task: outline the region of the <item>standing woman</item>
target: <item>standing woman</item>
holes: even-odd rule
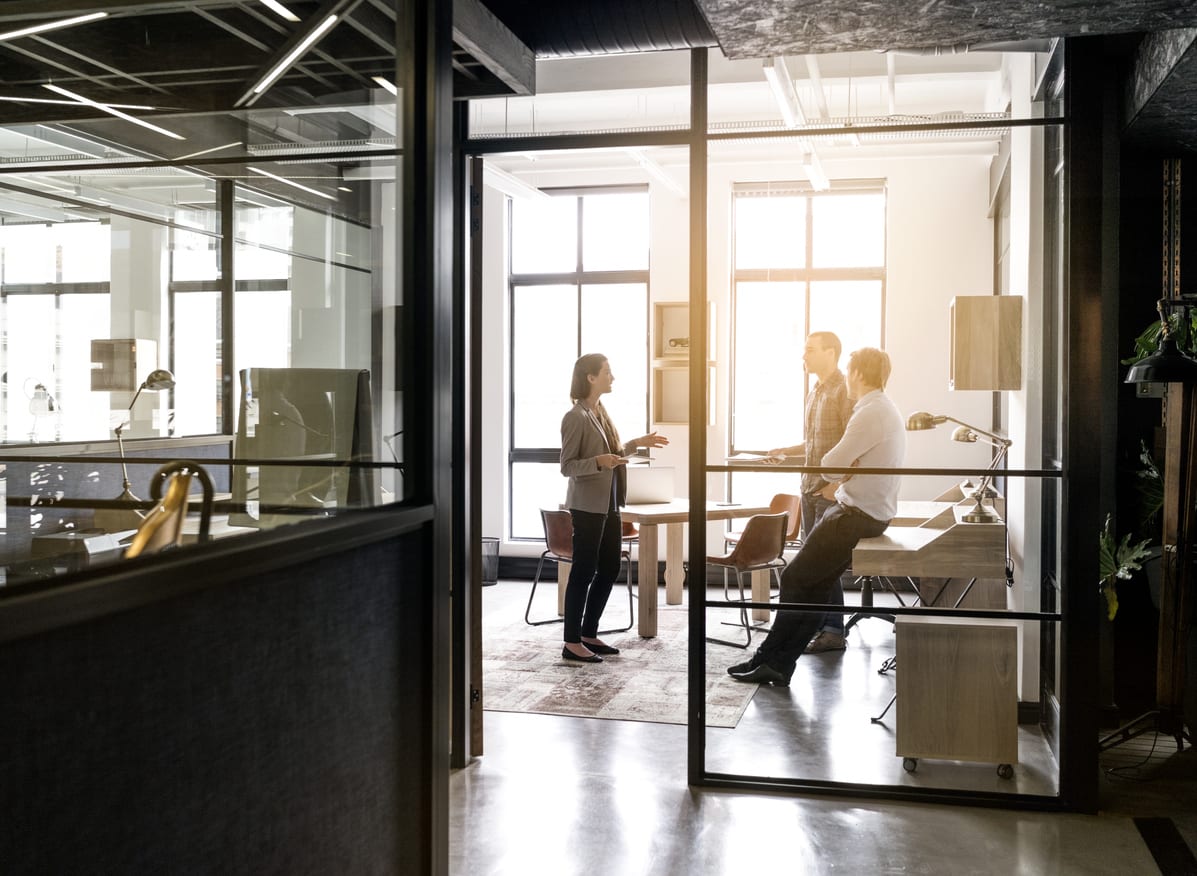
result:
[[[611,391],[613,378],[607,358],[599,353],[581,356],[574,365],[570,394],[574,406],[562,417],[560,470],[568,479],[566,502],[573,522],[573,561],[565,596],[563,659],[592,663],[601,662],[600,654],[617,654],[619,650],[598,639],[599,623],[621,563],[622,524],[619,509],[626,497],[626,457],[638,447],[660,447],[669,443],[668,439],[653,432],[623,444],[599,397]]]

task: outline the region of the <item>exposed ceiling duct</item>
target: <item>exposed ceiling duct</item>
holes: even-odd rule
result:
[[[716,39],[692,0],[606,0],[590,3],[542,3],[523,0],[486,0],[487,7],[540,58],[553,58],[655,51],[717,46]]]

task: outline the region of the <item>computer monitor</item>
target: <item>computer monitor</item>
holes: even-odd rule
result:
[[[358,507],[380,504],[380,480],[377,468],[352,464],[375,461],[370,372],[364,369],[252,368],[241,370],[241,391],[233,470],[233,499],[236,510],[229,520],[237,525],[273,526],[337,508]]]

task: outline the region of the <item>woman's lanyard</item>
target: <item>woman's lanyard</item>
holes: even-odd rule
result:
[[[587,416],[599,433],[608,449],[608,452],[615,453],[616,449],[611,447],[609,439],[605,429],[602,426],[595,413],[588,407],[584,404],[581,404]]]

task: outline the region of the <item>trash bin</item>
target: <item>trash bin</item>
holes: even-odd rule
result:
[[[496,584],[498,580],[499,552],[499,539],[492,537],[481,537],[481,563],[482,567],[481,578],[481,586],[491,586]]]

